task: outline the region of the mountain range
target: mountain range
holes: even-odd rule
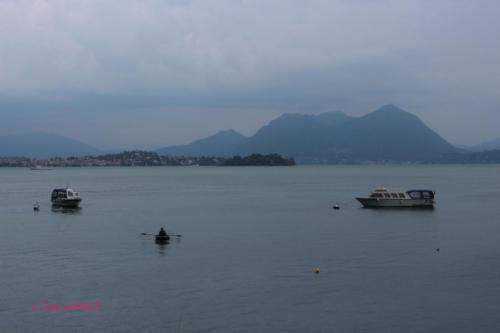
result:
[[[481,143],[481,144],[470,147],[469,148],[470,150],[477,151],[492,150],[496,150],[500,149],[500,138],[499,138],[492,140]]]
[[[278,153],[293,157],[300,163],[347,163],[370,162],[413,162],[434,160],[445,154],[457,151],[453,146],[428,127],[417,117],[392,105],[387,105],[362,117],[351,117],[341,112],[331,112],[318,115],[284,114],[260,129],[252,136],[246,137],[232,130],[223,131],[209,137],[195,141],[187,145],[161,148],[156,152],[166,155],[207,155],[220,156]]]
[[[53,157],[60,157],[77,156],[98,154],[100,151],[96,148],[76,140],[59,135],[40,132],[35,132],[17,135],[0,136],[0,156],[5,157],[26,157],[40,159],[45,159]]]
[[[349,116],[341,112],[329,112],[317,115],[291,114],[287,113],[280,116],[261,128],[253,136],[245,136],[233,130],[225,130],[186,145],[170,146],[154,150],[161,155],[180,156],[207,156],[230,157],[235,155],[266,154],[279,153],[293,158],[299,163],[347,163],[394,162],[398,163],[436,161],[447,154],[462,153],[468,150],[500,149],[500,139],[466,149],[454,147],[426,125],[416,116],[393,105],[386,105],[364,116],[358,117]],[[93,155],[105,153],[96,148],[81,142],[58,135],[38,132],[20,135],[0,136],[0,157],[23,157],[43,159],[57,157]]]

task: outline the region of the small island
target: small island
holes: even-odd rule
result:
[[[262,155],[260,154],[253,154],[245,157],[235,156],[233,158],[225,159],[222,165],[225,166],[292,166],[296,165],[296,164],[293,158],[288,158],[284,156],[277,154]]]

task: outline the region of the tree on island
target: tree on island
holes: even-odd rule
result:
[[[225,160],[222,165],[227,166],[294,166],[295,162],[293,158],[288,158],[278,154],[271,154],[267,155],[257,154],[253,154],[248,156],[242,157],[237,155],[231,158]]]

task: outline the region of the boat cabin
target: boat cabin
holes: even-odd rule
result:
[[[408,197],[406,193],[402,192],[389,192],[387,189],[383,188],[379,188],[381,189],[377,189],[371,193],[370,198],[381,199],[407,199]]]
[[[433,207],[435,203],[434,199],[435,195],[435,192],[431,190],[412,190],[401,192],[403,191],[390,191],[384,188],[380,188],[373,191],[368,198],[364,197],[355,198],[365,207],[416,207]]]
[[[389,192],[386,188],[377,189],[371,193],[370,198],[381,199],[434,199],[435,192],[431,190],[411,190],[404,192]]]
[[[66,188],[62,188],[64,189],[54,189],[51,196],[52,200],[59,199],[75,199],[80,197],[79,193],[72,190],[73,189]]]

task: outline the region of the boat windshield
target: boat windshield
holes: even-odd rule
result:
[[[423,198],[428,199],[433,198],[433,194],[430,192],[422,192],[422,194]]]
[[[434,192],[429,190],[411,190],[413,191],[408,191],[407,194],[413,199],[433,199],[434,197]]]
[[[420,199],[422,197],[420,192],[410,192],[408,193],[411,198],[414,199]]]

